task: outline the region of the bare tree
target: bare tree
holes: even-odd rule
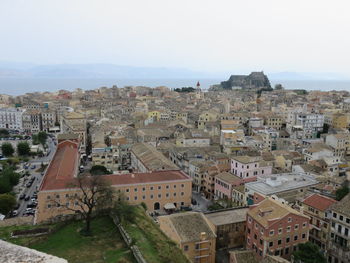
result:
[[[100,175],[80,174],[75,182],[69,184],[69,188],[77,188],[77,193],[68,196],[69,202],[65,204],[61,204],[58,200],[53,200],[57,205],[64,208],[75,212],[81,215],[85,222],[85,234],[90,234],[91,228],[91,221],[94,211],[108,209],[113,205],[115,194],[112,186]]]

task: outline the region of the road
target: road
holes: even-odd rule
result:
[[[208,200],[201,195],[201,194],[196,192],[192,192],[192,199],[194,199],[197,203],[197,204],[192,206],[194,211],[197,211],[204,212],[208,211],[208,205],[209,207],[212,203],[212,201]]]
[[[38,189],[42,180],[44,176],[37,172],[36,171],[41,165],[41,163],[49,163],[52,158],[55,152],[56,146],[50,137],[49,139],[48,137],[47,144],[50,150],[50,155],[28,161],[30,167],[26,170],[30,173],[30,176],[26,176],[24,177],[22,190],[19,195],[24,194],[31,197],[28,201],[22,200],[18,200],[19,205],[21,206],[17,209],[18,213],[18,216],[23,216],[28,204],[32,202],[30,200],[33,196],[34,192]],[[32,185],[28,188],[25,186],[31,177],[34,177],[35,179]],[[36,167],[35,169],[31,169],[31,168],[34,164]]]

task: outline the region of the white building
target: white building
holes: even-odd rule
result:
[[[15,130],[21,130],[23,129],[22,118],[22,114],[25,111],[19,108],[1,108],[0,111],[0,128],[10,129]]]

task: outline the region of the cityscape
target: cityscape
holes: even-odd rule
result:
[[[307,11],[315,6],[307,2],[301,11],[299,3],[267,1],[267,6],[257,2],[255,7],[265,11],[268,18],[262,20],[264,12],[257,12],[250,3],[237,3],[237,18],[228,19],[234,13],[224,8],[233,3],[168,3],[152,0],[148,5],[140,2],[135,10],[133,4],[119,1],[62,3],[34,0],[20,8],[18,1],[5,1],[0,6],[0,22],[16,14],[18,21],[9,21],[8,30],[0,29],[5,41],[0,56],[0,263],[286,263],[350,263],[350,85],[347,58],[347,37],[336,47],[334,43],[319,43],[319,34],[330,7],[321,3],[318,11],[310,15],[319,25],[310,21]],[[340,12],[333,23],[340,26],[350,22],[345,11],[348,3],[333,7]],[[261,34],[263,26],[275,29],[282,45],[264,43],[271,33]],[[287,52],[285,42],[305,33],[308,37],[304,40],[305,50],[297,44]],[[212,39],[227,28],[236,33],[222,36],[223,44]],[[223,12],[209,22],[206,14],[219,8]],[[341,37],[329,27],[324,27],[324,35]],[[197,37],[209,33],[207,40],[198,41]],[[273,14],[282,20],[279,29]],[[26,42],[17,41],[25,31]],[[188,37],[188,46],[184,47],[183,36]],[[251,41],[254,34],[259,35],[259,41]],[[28,21],[28,31],[20,29]],[[197,20],[193,8],[198,6]],[[308,35],[311,25],[316,30]]]

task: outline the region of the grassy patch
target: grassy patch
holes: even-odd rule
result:
[[[134,223],[123,223],[124,226],[129,234],[132,238],[134,243],[138,246],[141,252],[145,258],[147,262],[172,263],[184,263],[189,262],[180,249],[175,243],[165,236],[158,226],[145,214],[143,208],[137,207]]]
[[[13,229],[9,228],[0,229],[0,238],[6,237],[7,241],[22,245],[24,245],[43,252],[67,259],[71,263],[91,262],[98,263],[115,263],[120,262],[131,263],[135,262],[131,253],[124,243],[117,229],[112,220],[108,217],[101,217],[93,220],[91,225],[92,229],[92,236],[82,236],[79,232],[84,226],[84,222],[72,222],[60,228],[55,232],[46,236],[41,237],[25,238],[18,239],[10,238],[10,234]],[[16,229],[24,229],[33,228],[33,226],[20,227],[16,227]]]

